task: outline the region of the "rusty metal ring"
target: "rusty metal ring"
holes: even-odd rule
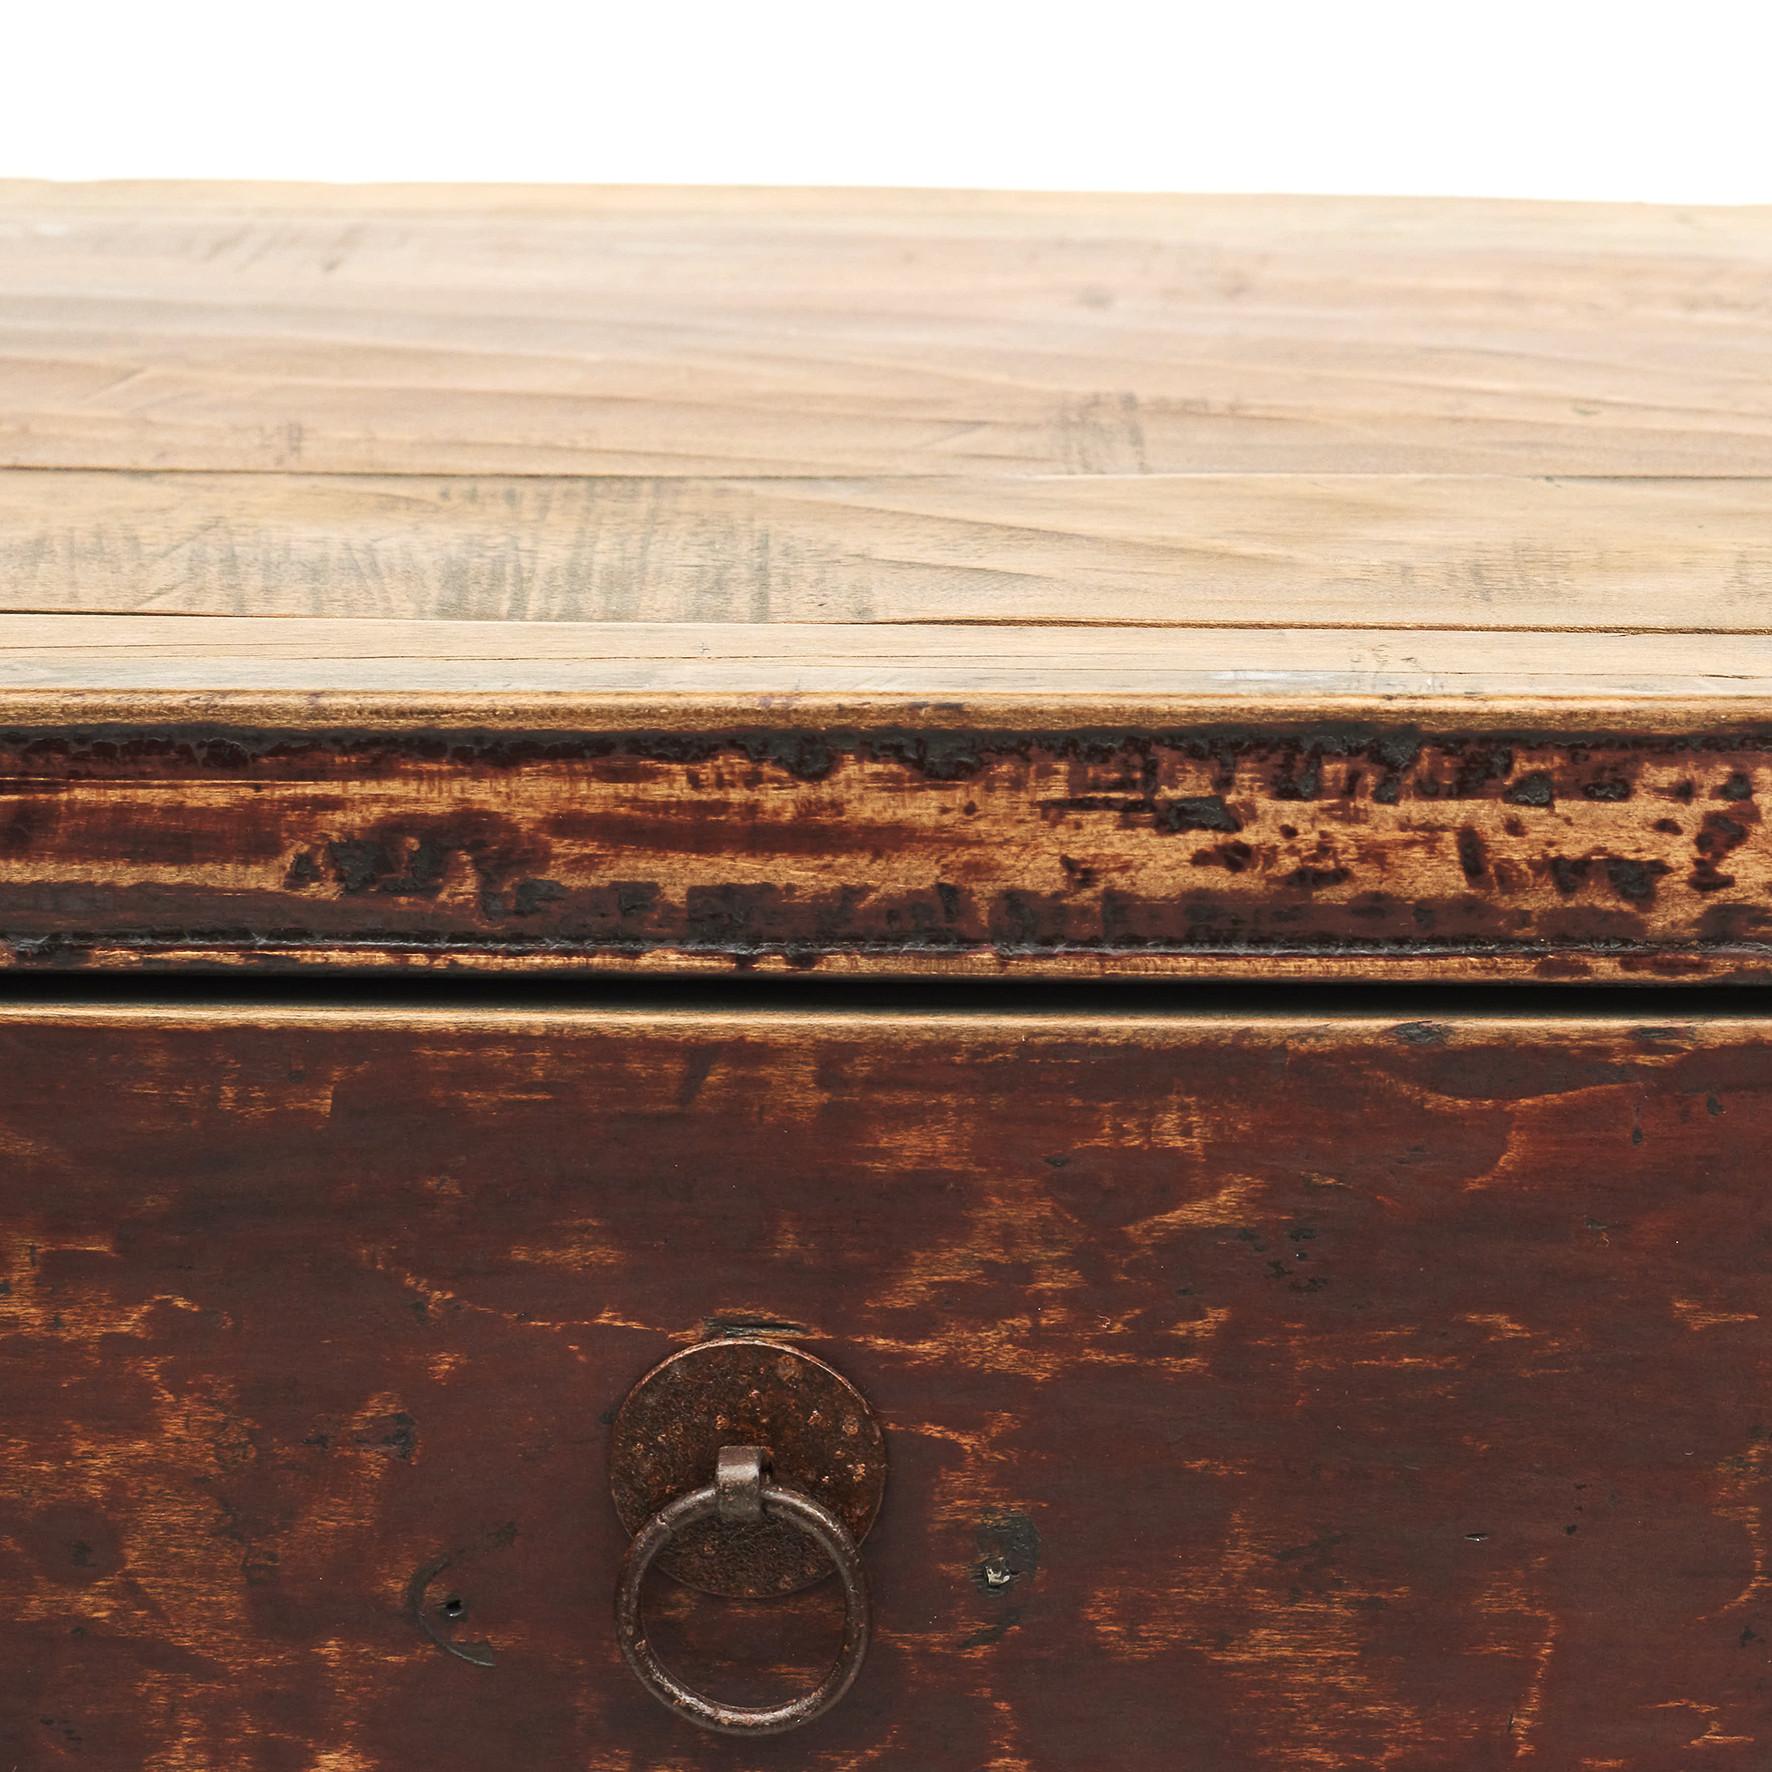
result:
[[[672,1501],[654,1513],[631,1539],[622,1563],[616,1598],[616,1632],[624,1657],[641,1684],[673,1712],[704,1729],[726,1734],[751,1736],[781,1733],[805,1724],[835,1704],[853,1684],[865,1655],[869,1634],[869,1609],[865,1576],[856,1542],[840,1519],[806,1493],[769,1482],[758,1448],[722,1448],[715,1481]],[[796,1698],[775,1705],[739,1706],[712,1699],[680,1682],[658,1658],[643,1632],[640,1589],[651,1564],[675,1533],[696,1522],[716,1515],[731,1520],[770,1518],[795,1527],[822,1548],[833,1565],[843,1591],[845,1609],[842,1641],[836,1660],[818,1687]]]

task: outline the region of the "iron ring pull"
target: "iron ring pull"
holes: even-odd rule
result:
[[[807,1723],[831,1707],[849,1690],[861,1667],[869,1638],[869,1608],[865,1576],[856,1542],[841,1520],[805,1493],[769,1481],[761,1448],[728,1446],[719,1451],[714,1482],[680,1497],[656,1511],[632,1538],[623,1559],[616,1596],[616,1629],[623,1656],[641,1684],[673,1712],[704,1729],[726,1734],[752,1736],[781,1733]],[[825,1550],[841,1583],[845,1608],[842,1642],[835,1662],[818,1686],[794,1699],[773,1705],[743,1706],[716,1701],[683,1684],[659,1659],[645,1636],[641,1617],[641,1587],[650,1565],[676,1532],[711,1515],[732,1521],[775,1520],[795,1527]]]

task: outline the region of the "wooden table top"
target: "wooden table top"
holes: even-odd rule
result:
[[[1761,717],[1772,692],[1772,211],[1372,199],[1184,198],[938,193],[0,184],[0,696],[12,713],[429,719],[503,709],[533,724],[695,724],[765,707],[823,718],[1126,720],[1384,710],[1415,716],[1638,725]]]

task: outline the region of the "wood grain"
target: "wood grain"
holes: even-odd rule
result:
[[[573,1764],[593,1772],[749,1767],[1260,1772],[1485,1772],[1524,1763],[1625,1772],[1756,1771],[1768,1750],[1768,1448],[1771,1024],[1750,1016],[1671,1025],[1638,1018],[918,1015],[7,1007],[0,1011],[4,1125],[0,1460],[0,1754],[21,1772],[124,1766],[200,1772]],[[714,1325],[802,1338],[862,1386],[891,1436],[886,1508],[868,1547],[878,1631],[862,1684],[814,1731],[739,1751],[672,1724],[618,1664],[608,1606],[622,1535],[602,1484],[609,1412],[654,1360]],[[738,1695],[791,1682],[829,1650],[828,1594],[736,1614],[659,1587],[651,1626],[696,1675]]]
[[[0,472],[0,611],[523,622],[1059,626],[1749,633],[1772,632],[1772,481],[1748,478],[1647,480],[1272,474],[767,480],[88,473]]]
[[[505,717],[480,728],[351,731],[61,725],[0,733],[0,960],[25,967],[187,965],[786,970],[823,973],[1409,977],[1764,981],[1772,977],[1772,856],[1759,807],[1772,793],[1772,729],[1427,732],[1399,723],[1204,724],[1172,728],[795,726],[522,730]]]
[[[1674,724],[1716,731],[1772,719],[1772,635],[1447,633],[1409,629],[973,628],[941,624],[527,623],[0,614],[0,719],[16,723],[211,722],[327,731],[352,723],[387,731],[467,724],[570,731],[592,726],[708,732],[765,718],[811,728],[856,722],[962,730],[994,725],[1121,724],[1153,730],[1191,720],[1289,725],[1318,715],[1452,731],[1513,726],[1664,733]]]
[[[1772,472],[1772,210],[1328,199],[1081,197],[952,193],[524,191],[0,185],[0,466],[439,474],[836,475],[1391,472],[1765,475]]]
[[[1754,814],[1772,739],[1772,328],[1765,311],[1772,210],[1269,199],[4,184],[0,196],[0,939],[9,958],[90,965],[284,963],[1258,974],[1762,977],[1768,871]]]

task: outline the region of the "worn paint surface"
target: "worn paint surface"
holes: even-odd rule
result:
[[[1052,1769],[1758,1771],[1772,1752],[1772,1292],[1771,1023],[1489,1019],[1068,1017],[332,1011],[220,1011],[13,1009],[0,1018],[0,1400],[0,1766],[182,1772],[407,1772],[412,1767]],[[879,1635],[861,1684],[837,1712],[801,1735],[742,1747],[696,1737],[660,1712],[619,1666],[608,1609],[622,1538],[604,1480],[610,1413],[640,1373],[713,1320],[802,1336],[861,1386],[889,1431],[893,1476],[868,1552]],[[682,1666],[735,1698],[782,1690],[835,1642],[828,1588],[773,1607],[714,1601],[660,1585],[650,1629]]]
[[[118,729],[13,733],[0,744],[0,934],[7,958],[25,964],[377,964],[988,972],[1441,975],[1671,979],[1772,977],[1772,875],[1759,804],[1772,787],[1772,735],[1751,731],[1693,737],[1429,736],[1404,728],[1021,733],[765,729],[701,734],[296,734]]]

